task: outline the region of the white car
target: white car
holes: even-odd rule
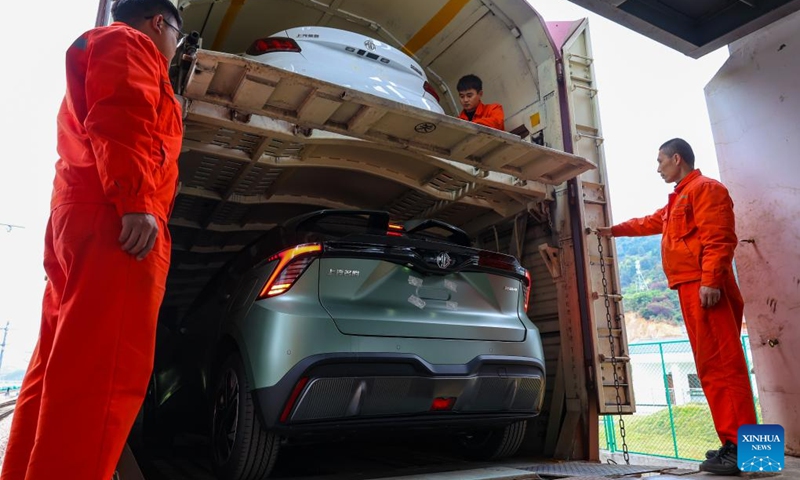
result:
[[[445,113],[439,104],[438,94],[428,82],[425,73],[418,63],[394,47],[363,35],[332,28],[311,26],[288,29],[266,38],[257,39],[247,50],[244,56],[262,63],[389,99],[433,112]]]

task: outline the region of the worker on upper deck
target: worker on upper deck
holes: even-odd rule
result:
[[[663,268],[671,289],[677,290],[684,321],[696,363],[697,374],[708,402],[715,428],[722,446],[707,453],[707,458],[700,466],[700,470],[720,475],[734,475],[739,473],[737,457],[738,430],[742,425],[755,424],[756,418],[748,371],[740,339],[744,303],[734,276],[732,261],[737,242],[733,205],[727,189],[722,183],[702,175],[694,165],[695,157],[691,147],[684,139],[676,138],[663,143],[658,152],[658,172],[666,183],[675,183],[674,193],[670,193],[667,205],[648,216],[632,219],[612,227],[598,228],[598,235],[618,237],[661,234]]]
[[[482,103],[482,80],[475,75],[470,74],[463,77],[458,81],[457,88],[459,94],[459,98],[463,109],[458,118],[500,130],[505,130],[504,125],[504,116],[503,107],[499,104],[486,104]]]
[[[43,299],[40,334],[18,398],[2,470],[1,480],[111,480],[129,432],[144,398],[153,364],[157,315],[164,294],[171,250],[167,221],[174,202],[183,129],[181,110],[169,81],[168,65],[182,36],[180,14],[170,0],[117,0],[112,7],[113,25],[92,29],[75,40],[66,53],[67,90],[58,116],[56,173],[45,240],[44,267],[48,278]]]

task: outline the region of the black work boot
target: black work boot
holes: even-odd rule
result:
[[[719,451],[719,449],[715,449],[711,450],[708,450],[705,455],[706,460],[707,459],[710,459],[715,457],[718,455]]]
[[[710,473],[720,475],[736,475],[741,471],[738,467],[737,450],[737,446],[728,440],[711,458],[707,458],[699,467],[700,471],[704,471]]]

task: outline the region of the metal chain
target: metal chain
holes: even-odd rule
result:
[[[612,332],[613,326],[610,305],[610,299],[608,289],[608,282],[606,274],[606,269],[603,251],[602,240],[598,232],[597,234],[598,242],[598,251],[600,259],[600,267],[602,279],[603,295],[606,311],[606,317],[609,334],[608,337],[610,346],[612,370],[613,370],[614,385],[616,392],[616,400],[619,417],[619,427],[622,440],[623,455],[626,465],[630,464],[628,449],[626,441],[626,436],[625,423],[622,414],[622,401],[620,393],[620,388],[619,377],[617,371],[617,358],[616,358],[614,337]]]

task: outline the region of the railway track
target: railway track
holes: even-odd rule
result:
[[[0,403],[0,421],[4,419],[13,413],[15,408],[17,399],[16,398],[9,400]]]

